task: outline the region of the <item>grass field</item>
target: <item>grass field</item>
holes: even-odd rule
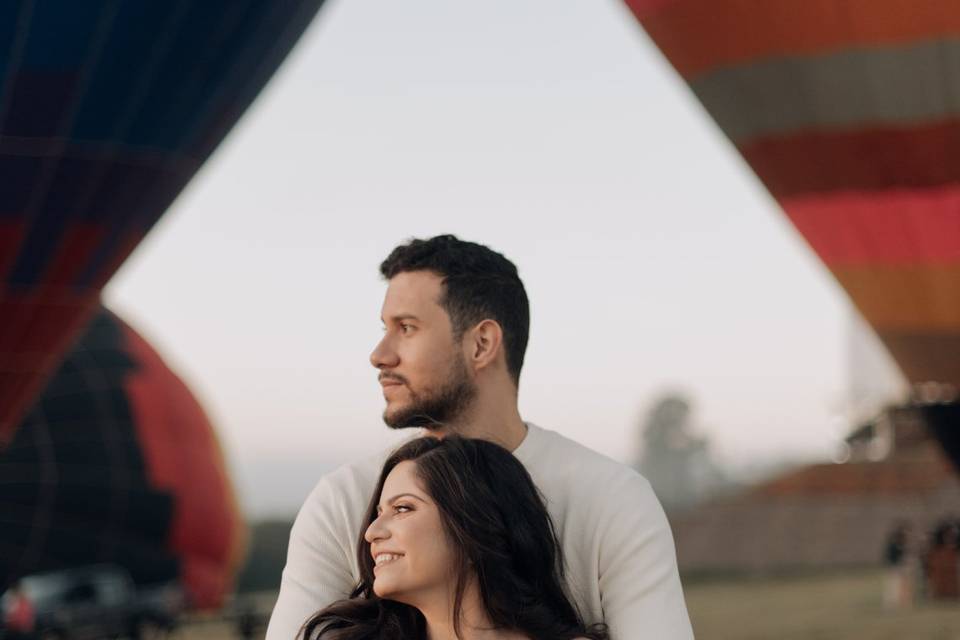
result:
[[[684,582],[686,599],[697,640],[960,640],[960,603],[922,603],[909,610],[897,612],[885,611],[881,604],[882,574],[878,571],[862,571],[841,574],[757,579],[732,579]],[[180,640],[226,640],[238,637],[235,627],[221,622],[214,617],[200,618],[176,631],[173,637]],[[275,594],[263,594],[268,611]],[[262,638],[262,628],[256,637]]]
[[[960,603],[922,603],[907,611],[885,611],[881,605],[882,574],[877,570],[841,574],[784,578],[721,580],[687,583],[684,588],[688,607],[697,640],[960,640]]]

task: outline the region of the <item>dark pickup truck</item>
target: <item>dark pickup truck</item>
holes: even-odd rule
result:
[[[22,639],[53,640],[87,640],[124,637],[145,640],[165,637],[176,625],[177,619],[185,606],[183,592],[175,583],[136,588],[126,569],[112,565],[94,565],[86,567],[34,574],[21,578],[19,596],[11,587],[0,602],[5,613],[11,611],[14,597],[27,597],[33,612],[33,629],[26,633],[10,629],[4,630],[7,620],[0,624],[0,637],[4,640]]]

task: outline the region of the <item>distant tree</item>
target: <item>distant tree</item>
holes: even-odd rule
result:
[[[712,459],[708,438],[695,433],[691,425],[691,406],[686,396],[678,393],[669,393],[660,397],[654,404],[641,424],[642,447],[638,465],[639,471],[648,479],[661,502],[668,511],[677,511],[692,507],[719,491],[725,486],[724,475]]]
[[[278,590],[282,571],[285,564],[289,536],[292,525],[289,521],[269,520],[250,524],[251,537],[246,562],[238,576],[236,586],[237,593],[243,593]]]

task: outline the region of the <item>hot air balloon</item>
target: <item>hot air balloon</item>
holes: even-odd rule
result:
[[[627,5],[845,290],[912,384],[937,383],[944,389],[960,389],[960,4],[935,0],[626,0]],[[931,425],[960,465],[960,409],[941,403],[927,412]]]
[[[267,82],[318,9],[323,0],[222,0],[150,2],[115,0],[92,2],[14,0],[0,4],[0,449],[13,438],[16,425],[83,326],[97,310],[102,287],[177,196]]]
[[[175,581],[183,584],[192,605],[203,608],[218,606],[232,586],[233,577],[244,552],[245,530],[216,436],[207,417],[189,390],[142,337],[109,311],[101,308],[15,433],[12,443],[0,453],[0,592],[22,575],[95,563],[111,563],[125,567],[137,584],[147,585]]]

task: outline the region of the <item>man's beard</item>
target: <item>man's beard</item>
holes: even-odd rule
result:
[[[383,415],[384,422],[393,429],[414,428],[441,429],[462,416],[476,397],[476,387],[470,379],[462,355],[458,354],[451,364],[450,371],[445,378],[446,382],[438,389],[429,389],[421,394],[416,393],[407,385],[410,396],[410,403],[392,413],[387,408]]]

